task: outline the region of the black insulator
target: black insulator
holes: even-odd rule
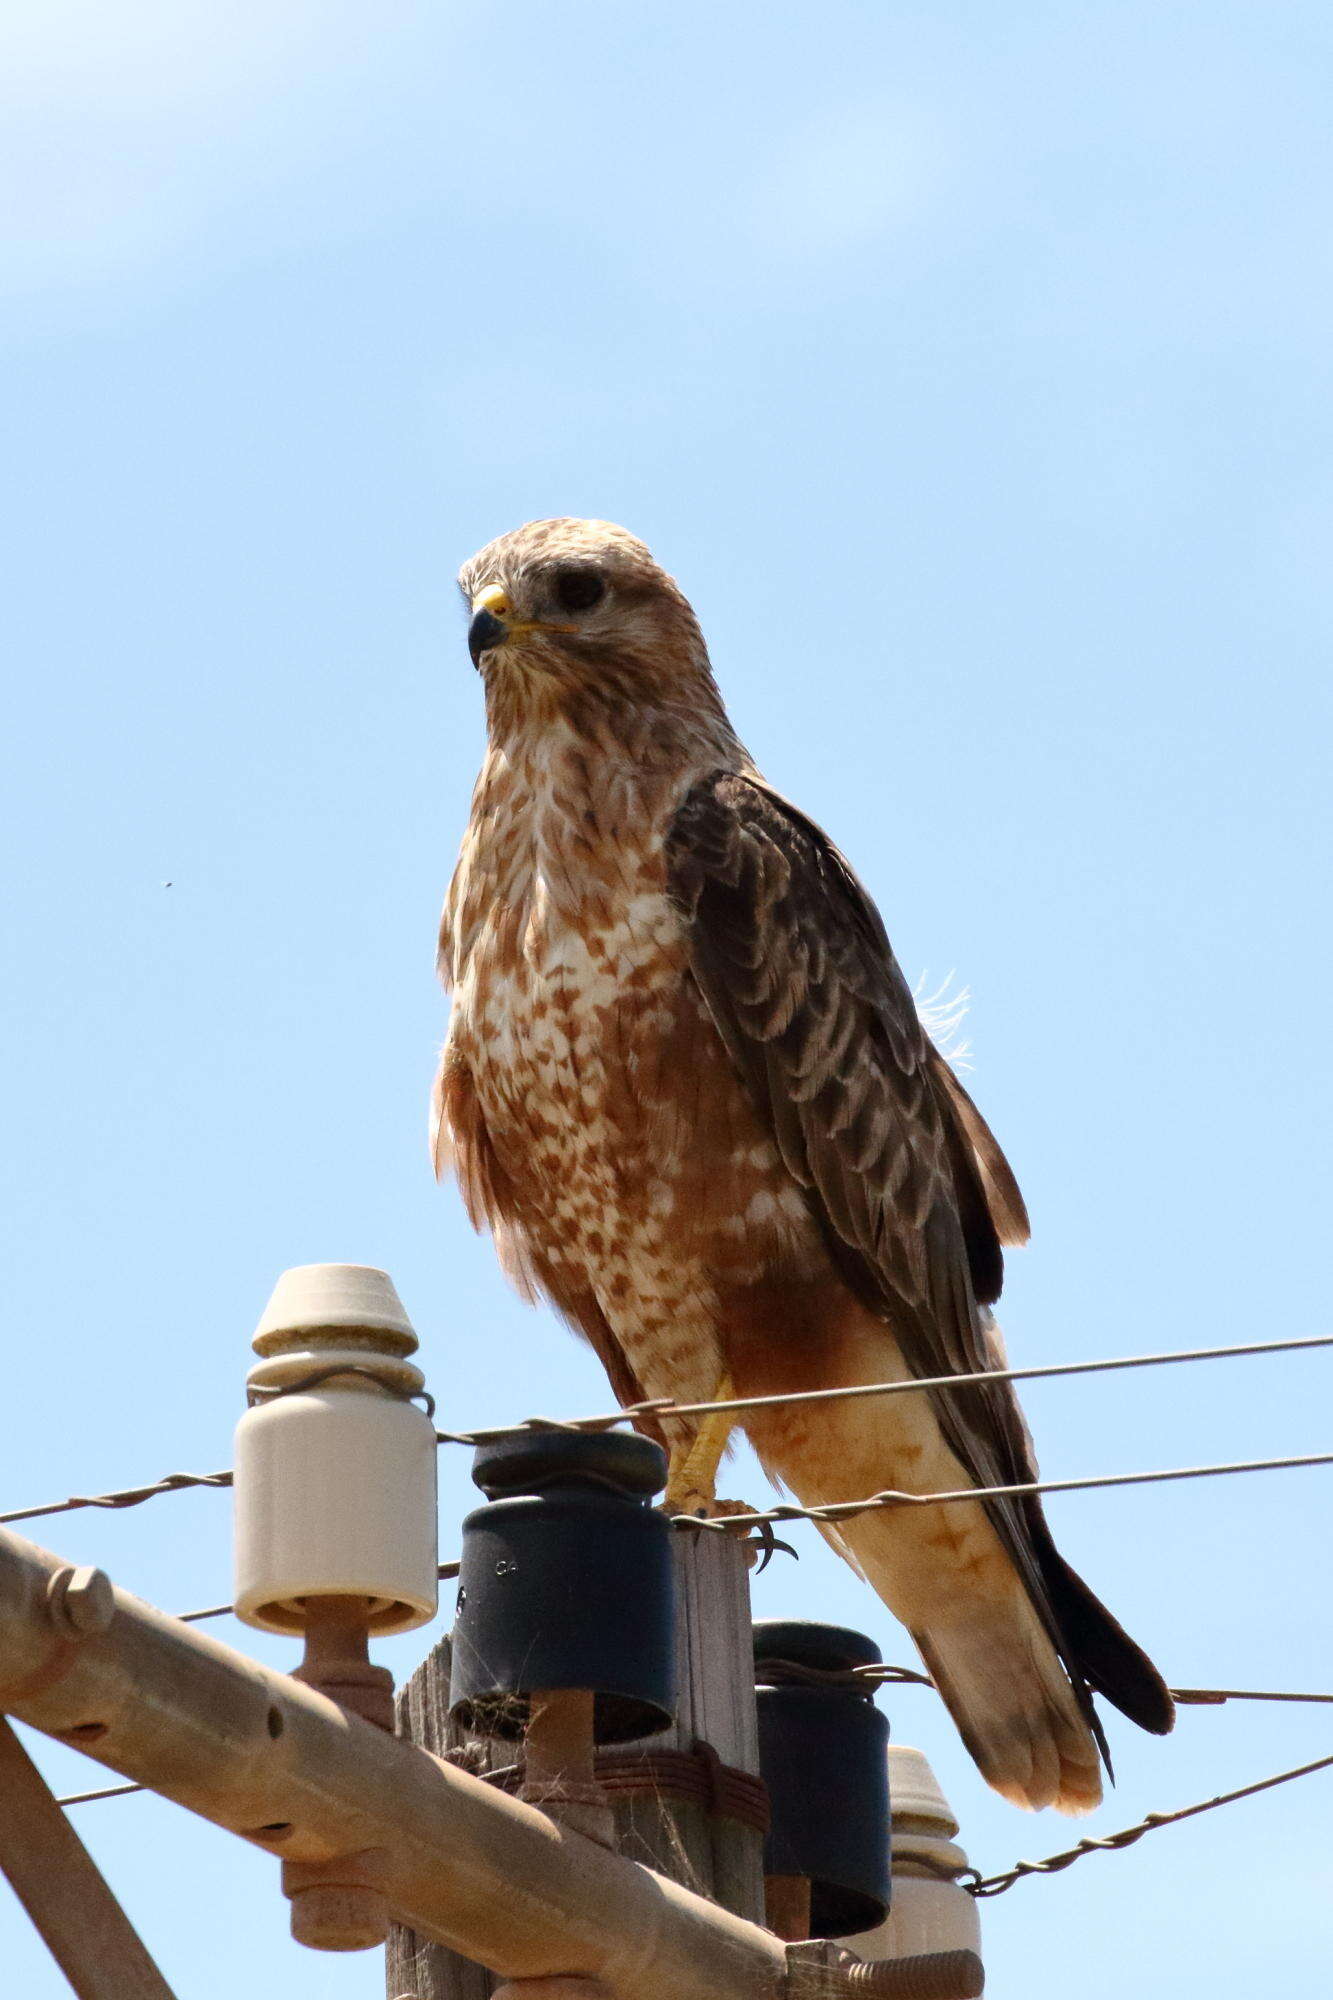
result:
[[[819,1675],[848,1675],[855,1667],[881,1664],[881,1651],[867,1636],[843,1628],[806,1621],[756,1621],[754,1633],[761,1774],[769,1792],[771,1817],[764,1862],[765,1874],[806,1877],[811,1883],[811,1937],[836,1938],[871,1930],[884,1920],[890,1903],[890,1816],[887,1763],[888,1720],[874,1704],[872,1689],[851,1679],[820,1682]],[[779,1662],[798,1671],[788,1677]]]
[[[649,1502],[666,1481],[666,1454],[653,1441],[631,1433],[580,1434],[534,1431],[476,1448],[472,1476],[489,1498],[464,1519],[456,1619],[452,1636],[451,1713],[467,1727],[485,1735],[518,1738],[524,1731],[532,1692],[559,1688],[593,1690],[595,1741],[611,1744],[657,1733],[674,1720],[674,1600],[669,1523]]]
[[[629,1431],[587,1433],[536,1430],[506,1436],[475,1448],[472,1480],[491,1501],[512,1494],[534,1494],[557,1482],[602,1484],[625,1496],[649,1499],[665,1486],[667,1467],[665,1452],[653,1440]]]

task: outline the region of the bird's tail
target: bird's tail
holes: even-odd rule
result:
[[[990,1568],[985,1590],[960,1589],[953,1603],[943,1591],[935,1606],[903,1603],[901,1537],[891,1516],[871,1514],[840,1523],[838,1532],[848,1554],[883,1600],[903,1618],[964,1742],[989,1784],[1014,1804],[1034,1810],[1050,1805],[1067,1814],[1089,1813],[1102,1799],[1101,1758],[1089,1716],[1018,1576],[1006,1559]]]
[[[1067,1658],[1080,1678],[1144,1730],[1158,1735],[1171,1733],[1175,1718],[1174,1700],[1158,1669],[1086,1583],[1057,1551],[1038,1500],[1033,1498],[1025,1508],[1029,1539],[1037,1558],[1047,1598]]]
[[[1105,1746],[1088,1689],[1103,1694],[1143,1728],[1163,1734],[1173,1725],[1173,1702],[1156,1669],[1056,1550],[1036,1495],[997,1522],[982,1501],[877,1507],[822,1526],[827,1538],[863,1576],[913,1637],[966,1744],[990,1785],[1018,1805],[1084,1814],[1099,1804]],[[897,1489],[923,1496],[956,1492],[976,1482],[946,1441],[927,1395],[828,1403],[815,1412],[795,1406],[752,1411],[746,1427],[765,1468],[808,1507]],[[851,1384],[909,1378],[888,1330],[867,1315],[850,1325],[836,1354],[824,1356],[825,1379]]]

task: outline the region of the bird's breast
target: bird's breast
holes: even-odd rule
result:
[[[469,1073],[482,1123],[499,1164],[505,1222],[527,1242],[562,1293],[592,1292],[652,1394],[710,1395],[717,1372],[723,1294],[776,1266],[823,1257],[807,1209],[736,1074],[692,974],[685,922],[667,894],[663,843],[653,835],[580,849],[576,828],[565,827],[558,842],[528,837],[517,860],[493,815],[453,898],[455,999],[449,1050]]]
[[[566,858],[553,870],[535,857],[526,877],[490,906],[458,971],[454,1033],[464,1036],[494,1137],[536,1143],[559,1125],[566,1145],[575,1143],[574,1126],[584,1127],[588,1143],[602,1142],[608,1125],[627,1138],[650,1120],[661,1082],[665,1049],[677,1043],[692,1014],[687,997],[688,965],[681,923],[655,876],[651,857],[622,854],[615,882],[589,871],[582,883]]]

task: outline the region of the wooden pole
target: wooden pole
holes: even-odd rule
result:
[[[0,1529],[0,1707],[284,1860],[317,1862],[381,1849],[384,1890],[393,1919],[514,1979],[579,1974],[602,1980],[611,2000],[776,2000],[786,1975],[785,1949],[771,1934],[550,1820],[545,1814],[351,1715],[326,1697],[117,1590],[106,1628],[72,1637],[53,1626],[47,1597],[62,1560],[9,1531]]]
[[[8,1722],[0,1718],[0,1868],[79,2000],[173,2000],[172,1993],[118,1902]]]
[[[676,1648],[677,1719],[669,1730],[625,1748],[650,1756],[657,1750],[691,1753],[699,1743],[710,1747],[722,1766],[758,1778],[759,1758],[747,1552],[735,1537],[678,1529],[672,1545],[677,1607]],[[669,1792],[642,1792],[616,1797],[619,1850],[756,1923],[764,1924],[763,1832],[706,1804],[672,1797]]]
[[[500,1979],[474,1960],[470,1960],[403,1925],[393,1925],[386,1946],[386,2000],[491,2000]],[[437,1757],[461,1750],[464,1739],[448,1715],[452,1648],[448,1636],[441,1639],[398,1693],[396,1703],[398,1734]],[[470,1767],[482,1772],[514,1762],[515,1746],[478,1739],[472,1749]]]

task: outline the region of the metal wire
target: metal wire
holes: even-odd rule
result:
[[[1248,1472],[1316,1467],[1333,1463],[1333,1452],[1053,1481],[1039,1481],[920,1494],[889,1489],[867,1498],[807,1508],[783,1502],[770,1509],[707,1519],[691,1515],[672,1516],[680,1525],[723,1532],[797,1520],[838,1521],[880,1508],[899,1505],[941,1505],[989,1499],[1119,1487]],[[151,1485],[98,1496],[73,1496],[65,1501],[0,1514],[0,1525],[89,1506],[117,1509],[133,1506],[164,1493],[195,1487],[230,1487],[233,1475],[229,1471],[205,1475],[172,1474]],[[536,1418],[520,1428],[573,1428]],[[445,1441],[472,1442],[471,1437],[443,1435]],[[478,1433],[478,1437],[514,1435],[510,1432]],[[710,1406],[681,1406],[682,1411]]]
[[[1177,1704],[1216,1706],[1234,1700],[1298,1703],[1333,1704],[1333,1693],[1321,1693],[1224,1689],[1171,1689],[1170,1693]]]
[[[849,1669],[823,1670],[776,1658],[756,1661],[756,1679],[763,1684],[793,1684],[875,1688],[888,1685],[917,1685],[935,1691],[937,1686],[929,1675],[917,1669],[886,1663],[864,1664]],[[1231,1700],[1333,1704],[1333,1693],[1228,1689],[1170,1688],[1171,1698],[1180,1705],[1220,1706]]]
[[[1171,1812],[1148,1814],[1140,1823],[1102,1838],[1085,1838],[1072,1848],[1035,1862],[1022,1860],[1001,1874],[983,1878],[973,1870],[971,1881],[961,1878],[968,1892],[978,1898],[1002,1894],[1025,1876],[1058,1873],[1089,1853],[1118,1850],[1134,1844],[1148,1833],[1263,1792],[1293,1780],[1333,1766],[1333,1754],[1282,1772],[1257,1782]]]
[[[880,1663],[862,1665],[844,1669],[828,1669],[816,1668],[775,1656],[756,1658],[755,1681],[760,1686],[802,1686],[873,1690],[884,1685],[919,1685],[933,1690],[936,1686],[930,1676],[916,1669]]]
[[[197,1622],[233,1614],[236,1609],[232,1603],[172,1614],[180,1622]],[[461,1565],[457,1558],[437,1565],[437,1578],[442,1581],[451,1580],[459,1575]]]
[[[433,1421],[436,1406],[434,1397],[425,1389],[405,1390],[386,1382],[384,1371],[368,1365],[335,1363],[316,1369],[288,1383],[270,1387],[251,1384],[247,1391],[247,1407],[252,1408],[283,1398],[301,1394],[337,1378],[356,1377],[371,1382],[387,1393],[405,1402],[421,1402],[427,1417]]]
[[[127,1784],[60,1797],[55,1802],[58,1806],[65,1807],[143,1792],[149,1788],[136,1784]]]
[[[1021,1381],[1332,1347],[1332,1335],[952,1375],[688,1404],[659,1398],[593,1417],[565,1420],[534,1417],[516,1425],[464,1432],[437,1431],[437,1442],[474,1446],[530,1431],[602,1431],[643,1417],[694,1416]],[[1061,1492],[1104,1489],[1236,1473],[1321,1466],[1333,1463],[1333,1453],[1302,1456],[924,1494],[887,1490],[866,1499],[807,1508],[788,1504],[720,1518],[674,1517],[680,1525],[725,1532],[797,1520],[833,1522],[890,1506],[937,1505]],[[1149,1814],[1136,1825],[1035,1862],[1023,1860],[1001,1874],[983,1879],[974,1871],[964,1886],[977,1898],[1003,1893],[1027,1875],[1058,1873],[1089,1853],[1126,1848],[1151,1832],[1333,1766],[1333,1754],[1174,1812]],[[149,1484],[95,1496],[74,1495],[62,1501],[0,1514],[0,1525],[86,1508],[126,1509],[173,1491],[232,1486],[231,1471],[200,1475],[173,1473]],[[1220,1705],[1230,1700],[1333,1703],[1333,1694],[1225,1689],[1182,1689],[1171,1691],[1181,1704]],[[852,1670],[851,1678],[870,1687],[888,1684],[934,1685],[928,1676],[907,1668],[882,1665]],[[143,1792],[148,1788],[132,1783],[63,1796],[57,1801],[63,1808]],[[231,1604],[178,1613],[181,1622],[198,1622],[232,1613]],[[456,1561],[439,1566],[441,1579],[458,1575]],[[815,1679],[814,1670],[802,1670],[802,1678]]]
[[[770,1509],[713,1517],[678,1515],[671,1517],[675,1523],[705,1531],[728,1533],[765,1524],[795,1521],[835,1522],[880,1509],[899,1506],[933,1506],[1076,1491],[1095,1490],[1261,1471],[1333,1465],[1333,1452],[1300,1456],[1047,1481],[1038,1480],[991,1487],[970,1487],[951,1491],[918,1493],[889,1489],[863,1499],[832,1503],[806,1508],[794,1503],[780,1503]]]
[[[776,1658],[756,1661],[756,1678],[764,1684],[775,1684],[794,1684],[878,1687],[888,1685],[918,1685],[935,1691],[936,1685],[932,1678],[921,1670],[887,1663],[864,1664],[848,1669],[819,1669]],[[1227,1689],[1170,1688],[1171,1698],[1180,1705],[1220,1706],[1231,1700],[1326,1704],[1333,1704],[1333,1693]]]
[[[698,1416],[967,1387],[982,1384],[1037,1380],[1191,1362],[1245,1357],[1332,1347],[1333,1334],[1101,1359],[842,1386],[751,1397],[734,1397],[711,1402],[681,1403],[664,1398],[641,1401],[612,1412],[576,1419],[528,1418],[520,1424],[468,1431],[437,1431],[437,1441],[472,1446],[496,1442],[527,1431],[602,1431],[639,1418]]]
[[[1333,1346],[1333,1334],[1123,1357],[848,1386],[701,1403],[677,1403],[669,1399],[647,1400],[592,1417],[568,1419],[533,1417],[514,1425],[457,1432],[436,1430],[437,1442],[476,1446],[532,1431],[603,1431],[642,1417],[694,1416],[936,1390],[949,1390],[981,1384],[1035,1380],[1189,1362],[1256,1356]],[[231,1471],[200,1475],[172,1473],[152,1483],[95,1496],[72,1496],[62,1501],[0,1513],[0,1526],[88,1507],[123,1510],[164,1494],[200,1487],[219,1488],[232,1486]]]
[[[973,1879],[962,1884],[975,1898],[1000,1894],[1027,1875],[1057,1873],[1090,1852],[1116,1850],[1134,1844],[1146,1833],[1270,1789],[1285,1782],[1333,1766],[1333,1756],[1329,1756],[1172,1813],[1151,1813],[1137,1825],[1101,1839],[1085,1839],[1072,1849],[1037,1862],[1021,1861],[1002,1874],[982,1879],[975,1870],[969,1871]],[[876,1685],[882,1680],[933,1686],[929,1679],[911,1669],[884,1667],[851,1670],[855,1677]],[[143,1792],[150,1788],[132,1783],[60,1797],[55,1803],[65,1807]],[[1277,1694],[1231,1691],[1225,1698],[1333,1702],[1333,1695]],[[807,1668],[798,1677],[813,1682],[841,1679],[839,1675],[821,1675]],[[1186,1699],[1191,1691],[1172,1691],[1177,1699]]]
[[[96,1496],[73,1496],[60,1502],[30,1507],[0,1514],[0,1526],[25,1520],[88,1507],[119,1509],[135,1506],[163,1494],[194,1488],[229,1488],[233,1482],[232,1472],[228,1470],[204,1475],[172,1473],[150,1484]]]

